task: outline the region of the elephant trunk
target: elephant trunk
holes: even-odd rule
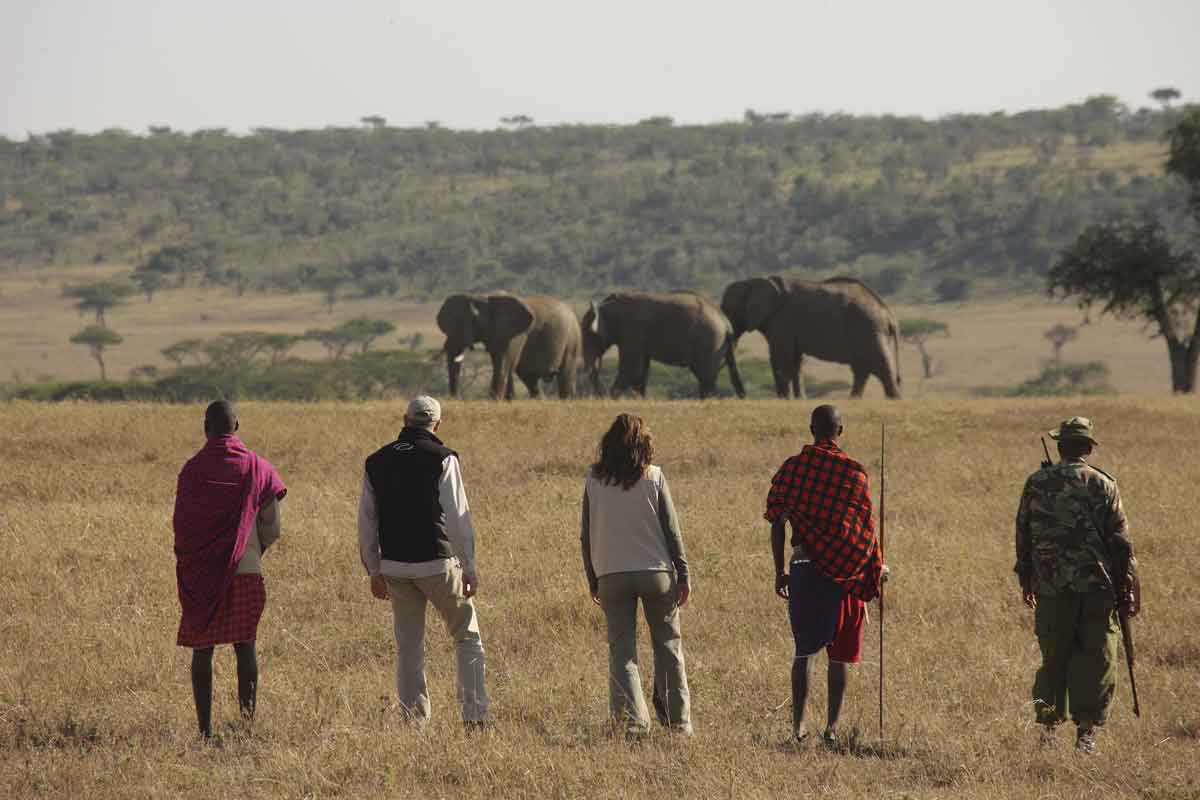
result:
[[[593,394],[598,397],[603,396],[600,375],[602,358],[596,358],[585,365],[586,372],[588,372]]]
[[[464,357],[462,353],[455,355],[447,352],[446,356],[449,393],[451,397],[459,397],[459,381]]]

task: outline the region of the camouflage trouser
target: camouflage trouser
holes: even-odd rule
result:
[[[1038,723],[1055,724],[1070,717],[1076,724],[1085,727],[1104,724],[1115,689],[1119,627],[1111,591],[1103,590],[1081,593],[1064,590],[1055,595],[1038,595],[1035,613],[1035,628],[1042,656],[1042,666],[1036,673],[1033,691]]]

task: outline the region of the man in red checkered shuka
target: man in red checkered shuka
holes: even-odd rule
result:
[[[848,665],[860,662],[863,626],[867,618],[865,603],[878,595],[884,567],[875,534],[867,474],[862,465],[845,454],[838,445],[843,429],[840,412],[833,405],[822,405],[813,410],[810,428],[814,441],[783,463],[774,476],[767,499],[765,518],[772,523],[771,540],[774,559],[776,594],[787,601],[795,648],[792,670],[793,740],[799,744],[807,738],[806,713],[811,657],[824,649],[828,657],[828,711],[822,742],[832,749],[841,749],[837,727],[848,678]],[[789,521],[792,528],[792,553],[785,571],[784,551],[785,525]]]

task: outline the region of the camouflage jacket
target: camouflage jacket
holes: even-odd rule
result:
[[[1115,480],[1104,472],[1081,461],[1063,461],[1035,472],[1026,481],[1016,519],[1016,571],[1023,589],[1038,594],[1052,595],[1064,590],[1083,592],[1113,587],[1111,577],[1118,568],[1125,571],[1123,586],[1132,586],[1135,567],[1126,519]]]

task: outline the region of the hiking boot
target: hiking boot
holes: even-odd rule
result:
[[[1059,744],[1056,727],[1052,725],[1041,725],[1042,729],[1039,738],[1039,747],[1044,750],[1056,749]]]
[[[1098,753],[1095,727],[1081,727],[1078,729],[1075,747],[1076,751],[1085,755],[1094,755]]]

